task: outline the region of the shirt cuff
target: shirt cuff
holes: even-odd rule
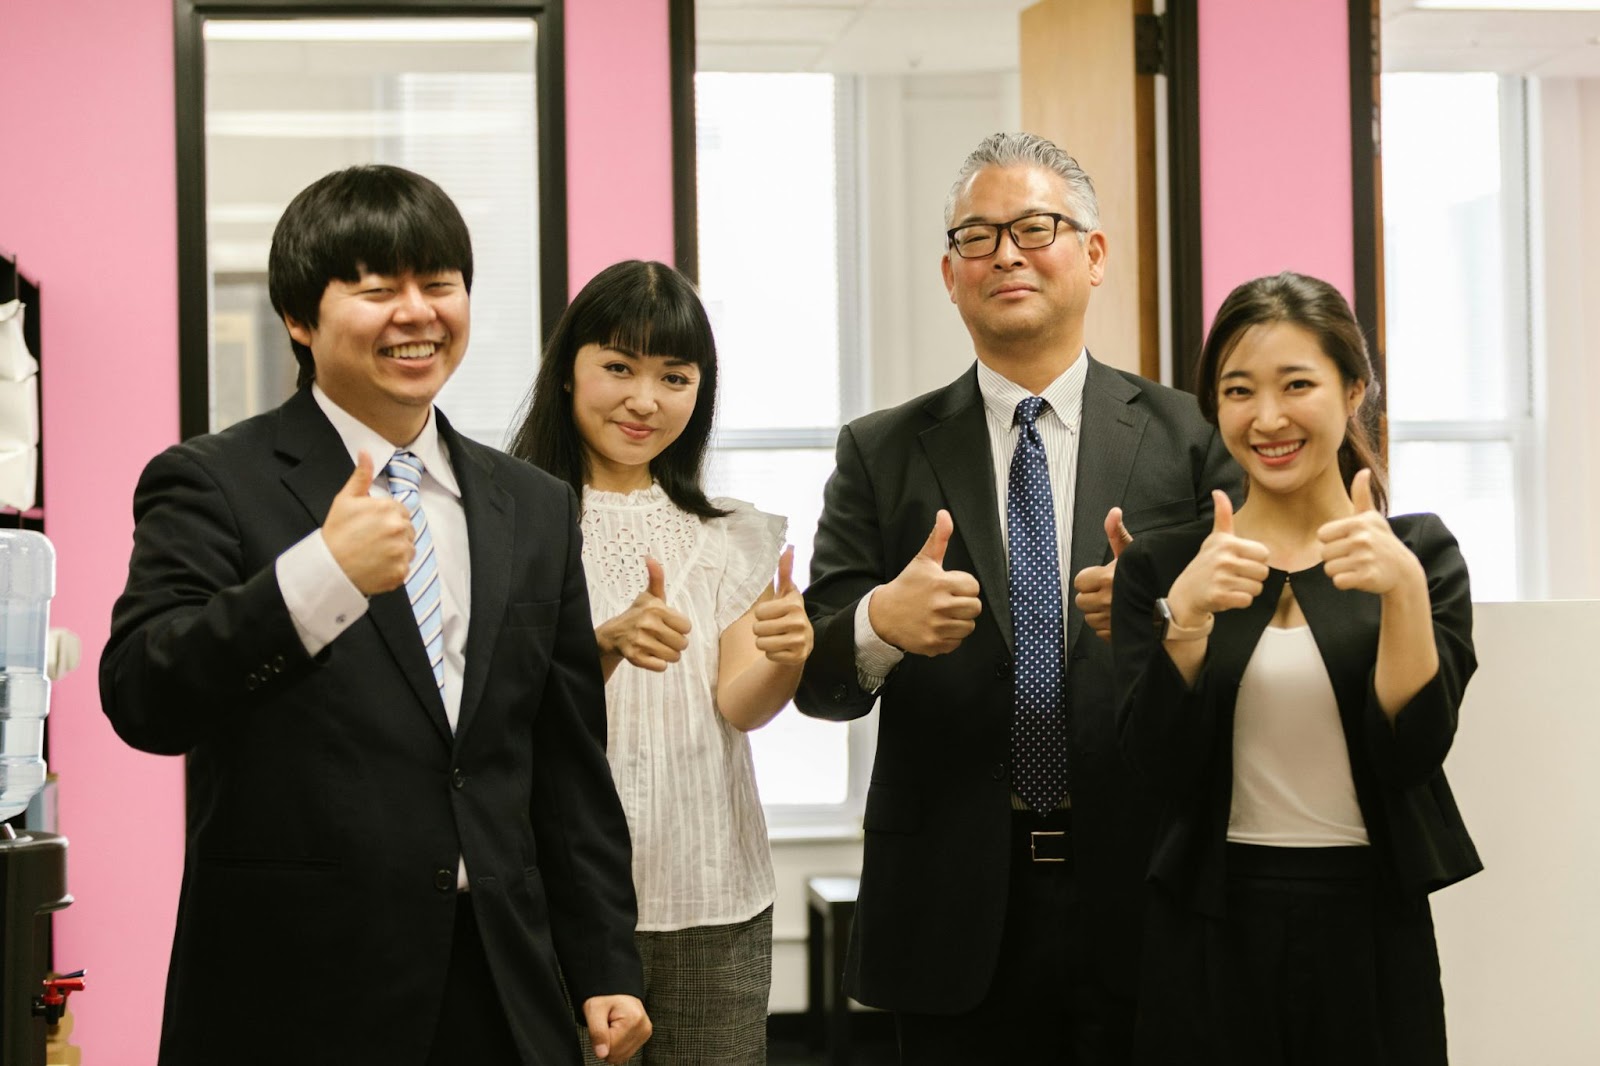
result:
[[[874,693],[882,686],[888,676],[904,657],[905,653],[882,639],[872,627],[869,614],[870,600],[878,589],[874,588],[859,601],[854,620],[854,632],[856,652],[856,666],[858,682],[864,691]]]
[[[318,529],[280,555],[275,564],[276,577],[294,628],[309,656],[315,656],[368,611],[368,600],[348,578],[333,557]]]

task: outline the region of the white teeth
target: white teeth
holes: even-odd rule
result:
[[[436,345],[432,343],[411,343],[391,347],[385,350],[388,356],[399,359],[419,359],[428,357],[434,353]]]
[[[1302,442],[1296,442],[1281,445],[1267,446],[1256,446],[1255,450],[1265,457],[1273,458],[1282,457],[1298,450],[1302,446]]]

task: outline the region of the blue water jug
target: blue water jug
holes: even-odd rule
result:
[[[49,702],[49,682],[45,673],[50,601],[55,592],[55,552],[47,537],[29,530],[0,530],[0,820],[21,813],[44,782],[46,769],[43,756],[44,724]]]

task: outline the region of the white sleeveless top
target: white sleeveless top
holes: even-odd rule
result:
[[[1233,792],[1227,838],[1229,842],[1286,847],[1367,846],[1369,840],[1355,792],[1348,750],[1333,689],[1309,626],[1288,628],[1267,627],[1242,676],[1235,705],[1233,740]]]
[[[582,554],[595,626],[623,612],[647,586],[644,556],[650,555],[663,565],[666,603],[689,618],[692,627],[683,656],[660,674],[622,661],[607,684],[608,758],[631,832],[639,931],[656,931],[741,922],[761,913],[776,897],[769,845],[748,738],[724,719],[714,705],[721,632],[750,608],[773,579],[788,523],[738,500],[718,499],[711,502],[730,514],[705,521],[676,507],[658,484],[625,494],[584,489]]]

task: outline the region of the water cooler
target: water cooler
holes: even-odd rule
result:
[[[4,1066],[45,1066],[47,1028],[60,1018],[66,991],[81,987],[81,978],[50,983],[49,914],[73,902],[66,888],[66,838],[53,833],[17,829],[0,821],[0,1063]],[[45,781],[44,730],[49,694],[46,661],[49,601],[54,592],[54,550],[44,535],[26,530],[0,530],[0,819],[10,819],[22,812]]]

